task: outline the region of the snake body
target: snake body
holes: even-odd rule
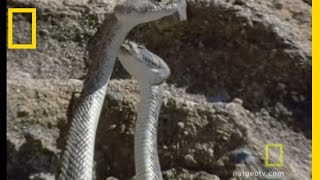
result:
[[[184,20],[185,16],[185,0],[169,0],[165,2],[157,2],[153,0],[126,0],[124,3],[117,5],[114,10],[114,14],[112,18],[108,19],[108,22],[104,22],[99,40],[96,46],[90,52],[93,63],[84,85],[77,105],[75,109],[70,129],[68,133],[65,149],[61,159],[61,163],[57,175],[57,180],[92,180],[93,172],[94,148],[97,126],[100,114],[106,93],[108,84],[119,49],[129,31],[136,25],[156,20],[174,13],[177,11]]]
[[[136,124],[134,148],[135,156],[136,180],[162,180],[161,170],[158,157],[157,144],[157,134],[158,118],[162,100],[162,91],[161,84],[170,74],[170,70],[166,63],[161,58],[149,51],[143,46],[130,41],[125,41],[121,47],[118,58],[124,67],[139,83],[141,92],[141,99],[138,108],[138,116]]]

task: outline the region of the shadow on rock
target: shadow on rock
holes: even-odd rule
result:
[[[44,146],[41,141],[36,139],[30,135],[25,135],[26,142],[17,149],[14,143],[7,139],[7,150],[8,154],[7,159],[7,173],[8,173],[7,177],[12,180],[29,179],[33,175],[39,173],[45,173],[54,174],[56,169],[57,161],[58,163],[58,158],[55,153],[51,151]]]

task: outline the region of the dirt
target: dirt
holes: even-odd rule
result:
[[[189,0],[188,5],[188,22],[179,22],[172,17],[136,27],[127,38],[146,44],[147,48],[161,57],[169,64],[171,75],[164,85],[165,92],[159,120],[158,137],[158,146],[160,161],[164,179],[195,180],[232,180],[249,178],[234,176],[235,172],[284,172],[284,176],[277,179],[311,180],[311,2],[299,0],[247,1],[236,0]],[[7,127],[7,166],[8,180],[29,179],[54,179],[63,147],[77,93],[81,91],[83,80],[90,62],[86,49],[96,42],[95,34],[105,18],[119,1],[46,1],[16,0],[8,2],[9,7],[37,7],[37,50],[7,50],[7,84],[8,88]],[[133,141],[136,116],[136,105],[139,100],[139,93],[136,81],[131,79],[118,62],[116,64],[98,128],[95,155],[96,179],[134,179]],[[283,167],[265,167],[265,144],[283,144]],[[24,42],[31,33],[24,28],[30,27],[31,22],[29,16],[14,15],[14,42]],[[278,158],[278,153],[271,152],[269,162],[275,162]],[[248,179],[259,179],[259,177],[251,177]]]

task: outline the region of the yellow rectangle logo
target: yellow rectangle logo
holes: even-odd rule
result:
[[[36,49],[36,8],[8,8],[8,48],[11,49]],[[32,17],[32,40],[31,44],[13,44],[13,13],[31,13]]]
[[[266,144],[265,149],[266,156],[265,159],[265,167],[283,167],[283,144]],[[269,160],[270,154],[269,152],[271,148],[274,148],[279,149],[279,159],[277,163],[270,163]]]

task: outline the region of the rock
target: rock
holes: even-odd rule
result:
[[[285,91],[286,85],[283,83],[278,83],[277,86],[277,90],[283,91],[284,89]]]
[[[234,101],[233,102],[238,104],[241,105],[243,104],[243,101],[241,99],[237,98],[236,98],[232,100]]]
[[[185,162],[187,166],[195,166],[197,163],[193,156],[191,154],[187,154],[184,158]]]
[[[119,180],[117,178],[113,177],[109,177],[105,180]]]
[[[178,122],[178,127],[182,129],[184,129],[185,125],[183,122]]]
[[[249,161],[253,159],[253,155],[252,154],[249,150],[245,149],[240,149],[233,151],[230,153],[230,157],[231,161],[234,161],[236,163],[240,163]]]
[[[178,179],[195,180],[220,180],[220,178],[218,176],[204,172],[204,171],[195,172],[189,171],[185,169],[177,168],[173,168],[164,172],[163,175],[164,180],[173,180]]]
[[[195,180],[220,180],[220,178],[218,176],[209,174],[205,172],[197,172],[194,177]]]
[[[280,2],[276,0],[272,1],[272,2],[275,8],[281,10],[282,9],[284,5]]]
[[[55,180],[55,176],[51,174],[47,174],[41,173],[40,174],[36,174],[29,177],[31,178],[28,179],[33,180]]]
[[[292,95],[292,100],[297,103],[299,103],[300,99],[299,100],[298,96],[294,95]]]

